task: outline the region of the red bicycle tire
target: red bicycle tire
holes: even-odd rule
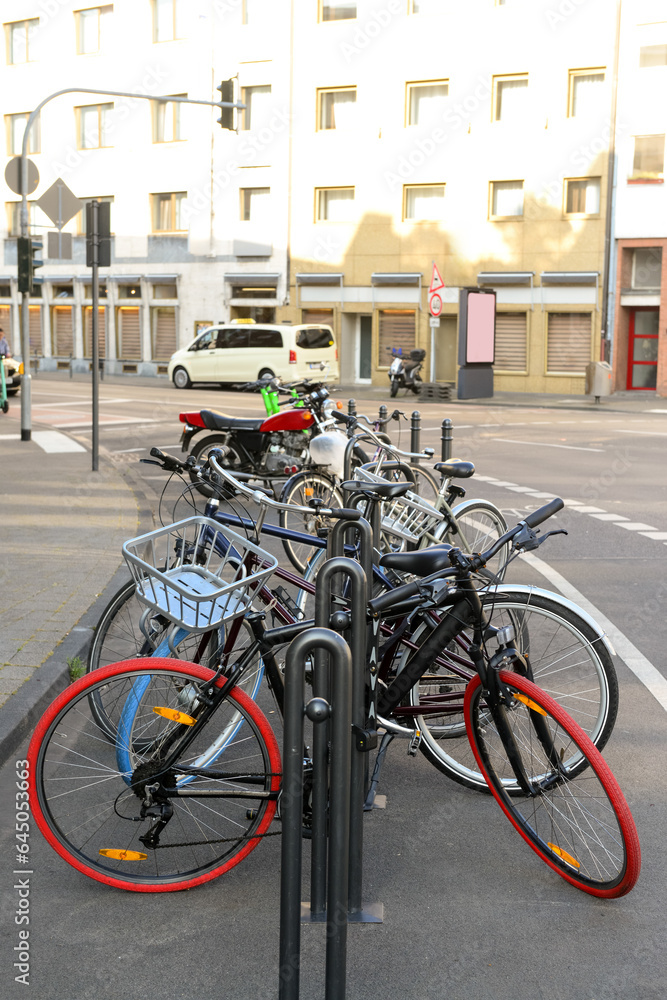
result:
[[[277,804],[276,799],[270,800],[254,836],[246,842],[241,849],[216,868],[195,877],[167,884],[134,883],[96,871],[71,853],[53,831],[43,811],[36,785],[39,765],[39,753],[45,736],[62,709],[93,685],[107,679],[111,679],[136,668],[140,662],[142,670],[147,668],[146,658],[139,660],[127,660],[101,667],[79,679],[58,696],[45,712],[37,725],[28,749],[30,807],[39,829],[56,852],[75,869],[99,882],[114,887],[137,892],[165,892],[185,890],[215,879],[237,865],[257,846],[273,820]],[[281,760],[277,741],[268,721],[257,705],[241,689],[235,688],[228,695],[252,718],[264,741],[268,752],[271,776],[270,791],[278,791],[281,779]],[[214,672],[198,664],[166,658],[155,658],[151,663],[151,671],[157,672],[161,670],[193,676],[205,681],[213,678]],[[216,682],[217,688],[223,685],[226,678],[219,678]]]
[[[603,788],[616,817],[623,840],[625,859],[624,870],[611,887],[597,886],[577,877],[557,863],[536,844],[516,818],[518,810],[517,800],[508,795],[478,746],[472,715],[481,681],[478,675],[472,678],[466,689],[464,703],[465,722],[469,740],[479,767],[496,801],[519,834],[548,866],[572,885],[591,895],[602,898],[617,898],[630,892],[637,881],[641,866],[641,855],[639,839],[631,811],[609,766],[591,740],[557,702],[529,680],[510,671],[500,671],[500,680],[511,689],[519,692],[547,711],[564,730],[585,756]]]

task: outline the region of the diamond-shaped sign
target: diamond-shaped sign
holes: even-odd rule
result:
[[[74,195],[63,180],[59,178],[54,183],[37,201],[36,203],[59,229],[77,214],[82,208],[84,203]]]

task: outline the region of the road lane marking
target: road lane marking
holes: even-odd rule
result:
[[[65,435],[57,431],[36,431],[32,433],[32,440],[47,453],[58,453],[85,452],[86,450],[82,445]]]
[[[538,572],[544,576],[554,587],[592,616],[597,623],[607,635],[615,648],[616,653],[620,656],[631,671],[653,696],[665,711],[667,711],[667,680],[618,628],[596,607],[558,572],[532,553],[523,553],[522,558]]]
[[[653,539],[663,541],[667,540],[667,532],[655,531],[641,531],[640,534]]]
[[[632,430],[620,429],[620,428],[616,430],[620,433],[635,434],[639,435],[658,436],[667,436],[667,432],[648,431]]]
[[[626,523],[619,523],[619,526],[631,531],[646,532],[656,532],[658,529],[644,523],[638,522],[628,522]]]
[[[591,515],[591,516],[598,520],[605,521],[629,521],[629,518],[624,516],[612,513],[595,513]]]
[[[558,444],[538,442],[524,441],[503,438],[494,436],[492,439],[500,442],[517,444],[532,447],[550,447],[569,450],[578,450],[592,452],[604,452],[606,449],[577,446],[573,446]]]

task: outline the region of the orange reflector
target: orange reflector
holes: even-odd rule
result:
[[[336,403],[336,405],[337,409],[341,410],[343,409],[343,405],[342,401],[338,400]]]
[[[548,847],[565,862],[578,870],[581,866],[579,862],[565,851],[554,844],[548,842]]]
[[[156,714],[171,720],[175,722],[190,726],[195,724],[196,720],[192,717],[184,713],[177,710],[164,707],[153,707],[152,711]]]
[[[547,713],[544,709],[535,702],[523,694],[517,692],[513,692],[514,698],[524,704],[531,709],[546,717]]]
[[[148,856],[144,853],[129,850],[109,849],[100,849],[99,854],[103,856],[123,861],[140,860],[145,860]]]
[[[305,487],[304,490],[304,494],[306,497],[310,497],[314,495],[314,490],[311,486],[311,488]]]

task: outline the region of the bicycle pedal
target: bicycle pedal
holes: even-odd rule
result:
[[[414,757],[419,749],[422,739],[422,735],[421,730],[416,729],[409,743],[407,752],[408,756]]]

